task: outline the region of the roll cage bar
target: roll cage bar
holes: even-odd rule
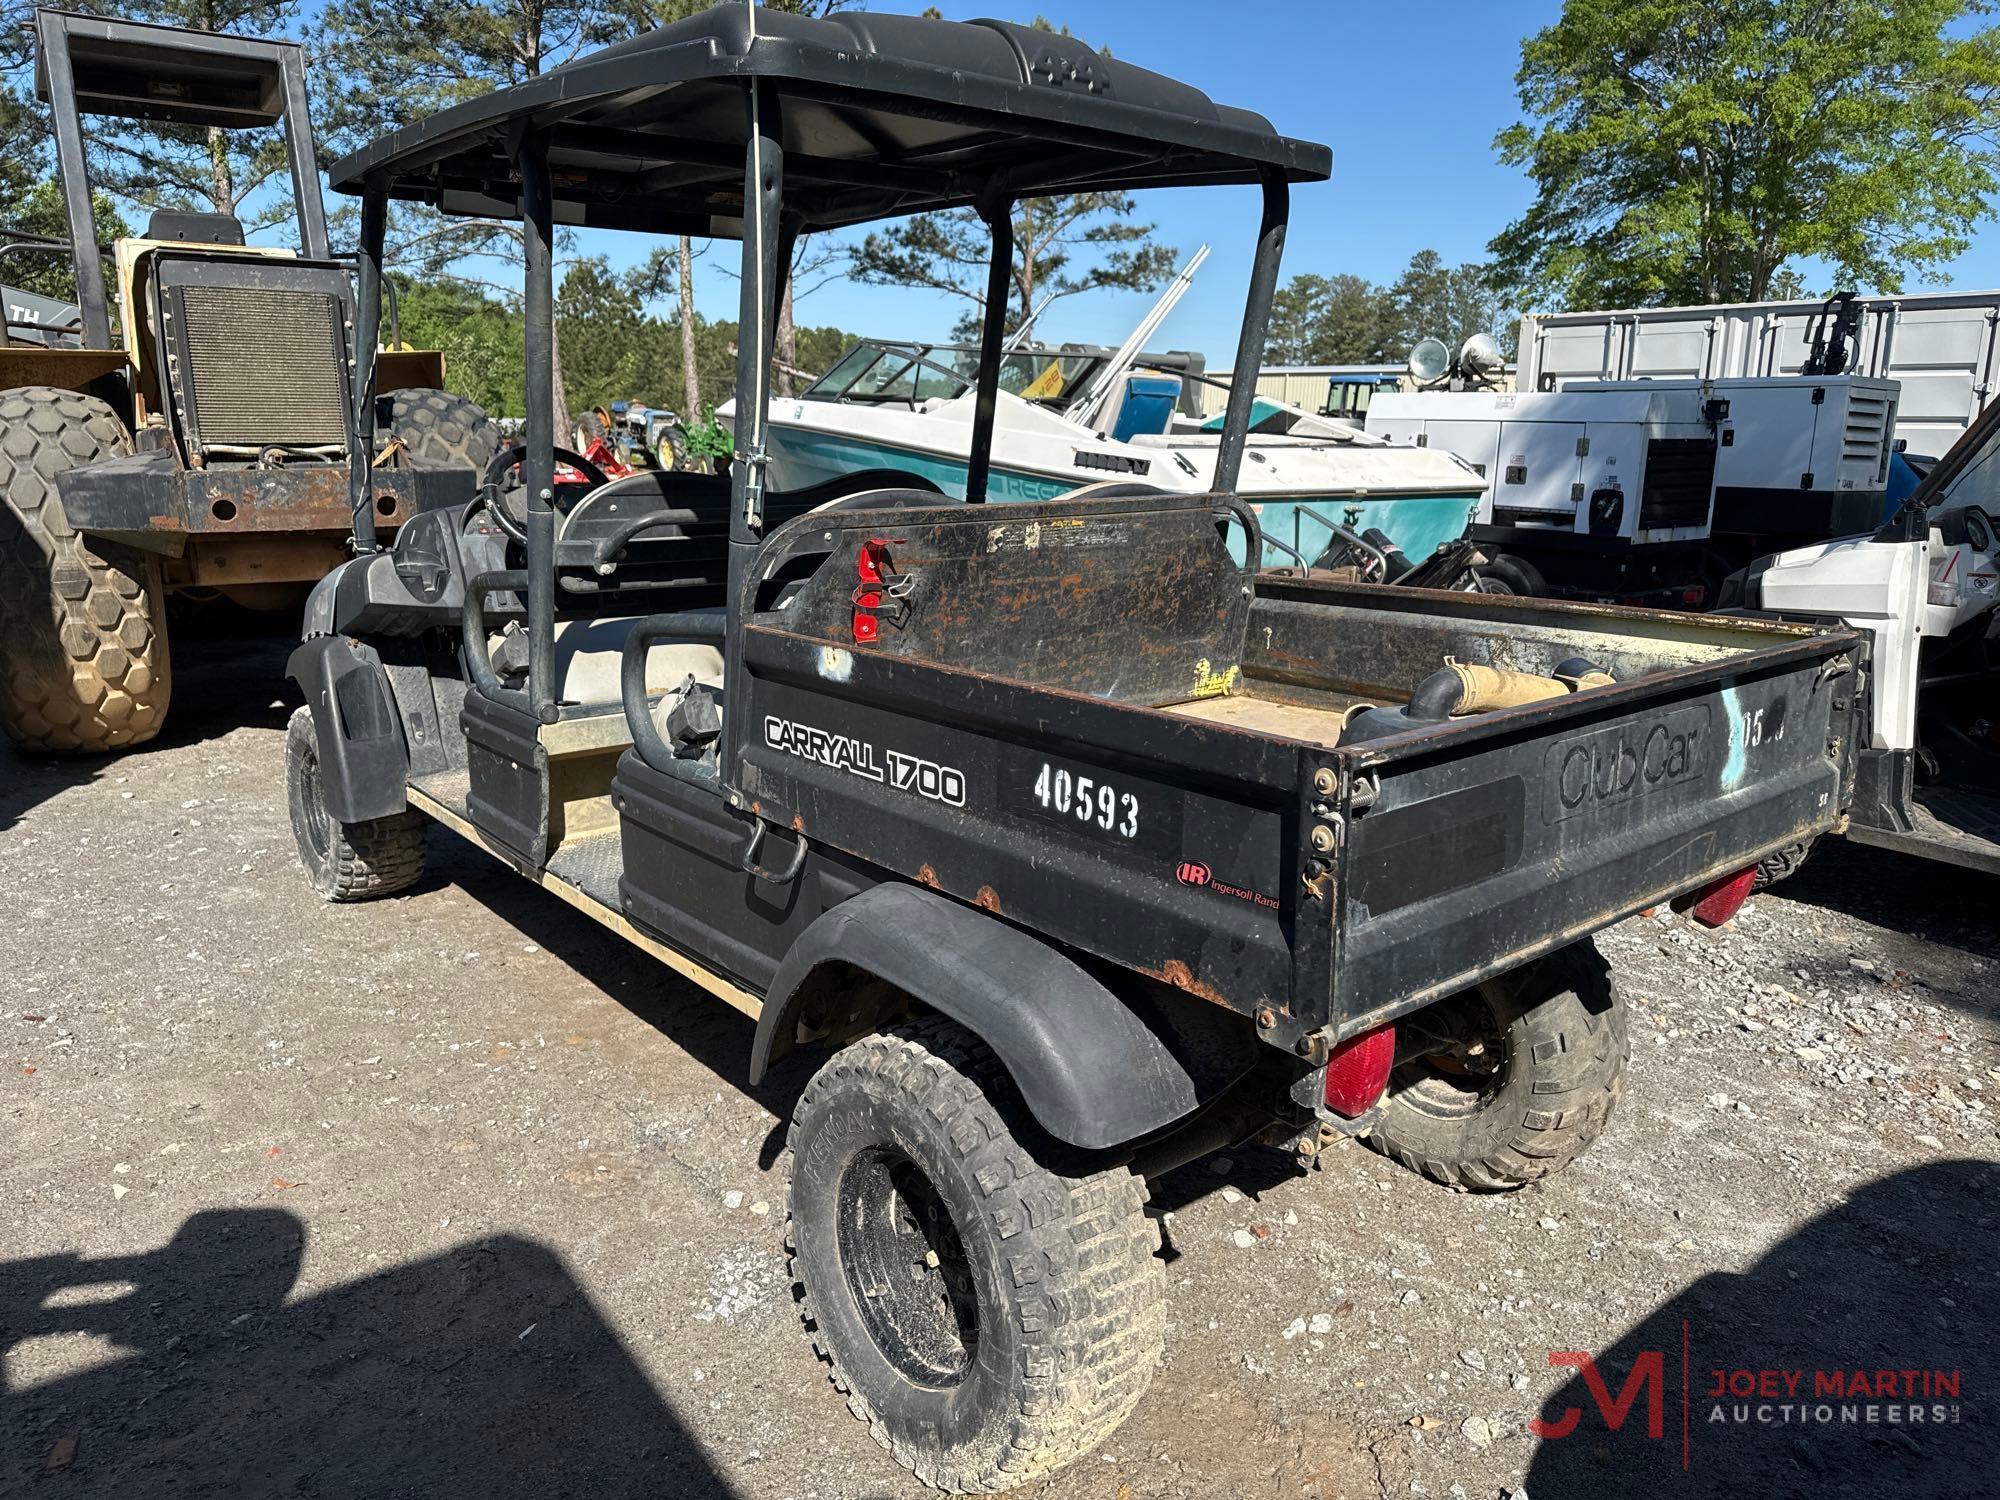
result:
[[[351,453],[373,453],[374,387],[388,202],[425,201],[447,211],[519,218],[524,238],[525,455],[528,712],[541,723],[556,723],[552,240],[558,222],[740,238],[742,249],[724,651],[723,765],[747,729],[738,683],[742,591],[763,538],[772,342],[794,241],[801,232],[950,207],[973,206],[991,234],[966,490],[969,504],[986,499],[1013,253],[1013,208],[1021,198],[1059,192],[1213,183],[1258,184],[1262,215],[1239,338],[1238,363],[1260,357],[1278,276],[1293,182],[1325,179],[1332,163],[1327,148],[1278,136],[1261,117],[1214,104],[1193,88],[1097,54],[1080,42],[998,22],[962,23],[856,13],[816,21],[729,3],[402,129],[333,165],[332,186],[361,198]],[[1233,495],[1244,453],[1255,382],[1232,385],[1215,469],[1217,493]],[[378,548],[366,471],[352,461],[355,550]]]
[[[330,255],[310,117],[302,52],[298,44],[252,39],[43,9],[35,12],[37,94],[50,106],[85,349],[112,348],[108,305],[96,232],[81,116],[90,114],[232,129],[283,125],[303,256],[322,261]]]

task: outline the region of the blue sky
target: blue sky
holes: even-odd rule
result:
[[[1285,272],[1355,273],[1377,281],[1392,280],[1415,252],[1431,247],[1451,263],[1485,258],[1487,242],[1524,209],[1533,197],[1524,175],[1495,161],[1494,133],[1520,117],[1513,82],[1522,38],[1557,19],[1561,0],[1404,0],[1373,4],[1325,0],[1025,0],[937,0],[954,20],[996,14],[1026,21],[1039,11],[1123,59],[1182,78],[1227,103],[1259,110],[1287,133],[1327,143],[1334,152],[1333,180],[1296,191]],[[1259,207],[1252,190],[1200,189],[1141,195],[1141,211],[1184,256],[1206,240],[1213,254],[1155,344],[1201,350],[1216,369],[1231,363]],[[862,333],[946,337],[964,304],[942,294],[833,280],[799,304],[800,320]],[[1041,337],[1117,343],[1150,305],[1152,294],[1094,293],[1058,302],[1037,330]],[[706,253],[697,268],[698,302],[709,317],[733,318],[736,312],[735,245]],[[2000,233],[1985,229],[1940,285],[1966,288],[2000,286]],[[578,247],[624,265],[642,259],[651,245],[637,236],[593,234]],[[868,9],[917,13],[927,0],[859,0]]]
[[[1518,116],[1512,83],[1521,38],[1556,19],[1558,0],[1406,0],[1399,4],[1236,0],[1229,5],[1207,0],[1094,0],[1089,6],[1049,2],[1013,12],[988,0],[940,0],[948,18],[1043,13],[1120,58],[1182,78],[1224,102],[1261,111],[1283,132],[1329,144],[1335,153],[1333,180],[1295,192],[1285,271],[1347,272],[1390,280],[1419,249],[1435,248],[1450,262],[1484,258],[1485,246],[1532,199],[1525,178],[1494,162],[1491,137]],[[1213,253],[1156,343],[1202,350],[1218,368],[1231,360],[1259,210],[1254,190],[1200,189],[1144,194],[1141,210],[1184,255],[1206,240]],[[801,322],[835,324],[857,331],[943,337],[958,313],[950,298],[842,282],[828,286],[798,308]],[[1118,342],[1153,300],[1150,295],[1097,293],[1058,302],[1037,330],[1043,337]],[[916,12],[926,0],[870,0],[869,9]]]

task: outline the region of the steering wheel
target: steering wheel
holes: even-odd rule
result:
[[[527,449],[522,443],[498,450],[487,466],[482,478],[483,485],[491,488],[498,498],[492,509],[495,519],[514,541],[524,544],[527,519],[527,495],[525,484],[507,486],[502,483],[526,461]],[[555,446],[553,456],[558,466],[566,466],[583,475],[589,486],[594,489],[609,483],[609,479],[594,462],[571,450]]]

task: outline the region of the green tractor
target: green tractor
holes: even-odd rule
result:
[[[28,749],[53,753],[98,752],[141,744],[161,730],[172,689],[165,598],[180,591],[265,610],[297,608],[312,584],[344,559],[357,505],[388,532],[422,509],[466,500],[501,439],[483,410],[443,390],[441,356],[402,350],[375,352],[357,367],[351,334],[356,311],[350,272],[330,255],[298,46],[40,10],[35,17],[38,92],[51,108],[68,242],[15,238],[8,258],[67,253],[76,278],[73,304],[0,286],[0,731]],[[86,113],[234,130],[283,125],[301,250],[249,246],[241,221],[223,213],[159,210],[139,237],[120,239],[106,256],[97,243],[81,120]],[[376,450],[370,464],[347,463],[361,403],[375,407]]]

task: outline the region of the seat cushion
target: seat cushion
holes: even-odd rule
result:
[[[590,620],[561,620],[555,624],[557,694],[564,703],[617,707],[622,701],[622,666],[625,641],[641,617],[615,617]],[[714,641],[668,640],[654,643],[647,655],[646,687],[649,697],[680,687],[689,676],[719,684],[724,666],[720,649]],[[721,615],[720,606],[698,613]],[[497,645],[498,637],[492,637],[488,646]]]

